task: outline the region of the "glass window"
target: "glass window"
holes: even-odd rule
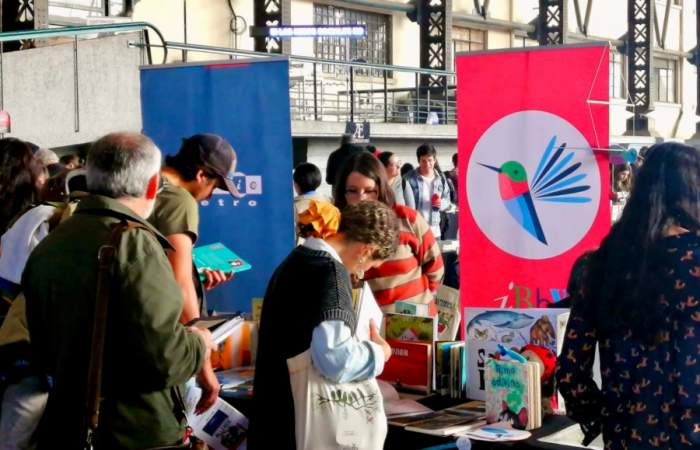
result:
[[[454,47],[454,53],[474,51],[482,50],[486,49],[486,32],[482,30],[473,29],[461,27],[453,27],[452,31],[452,35]]]
[[[539,44],[537,40],[535,40],[525,37],[518,36],[514,36],[513,39],[513,48],[528,47],[539,46]]]
[[[390,26],[390,16],[382,14],[372,13],[337,7],[335,6],[314,4],[314,25],[339,25],[358,24],[367,26],[367,37],[363,39],[331,38],[315,38],[315,54],[317,58],[345,61],[359,60],[363,62],[379,64],[390,64],[391,47],[389,38]],[[382,71],[378,70],[362,70],[356,69],[354,73],[377,76],[383,76]],[[323,71],[328,73],[344,71],[344,68],[337,66],[323,65]]]
[[[54,17],[63,17],[84,18],[101,17],[105,17],[105,7],[109,6],[109,16],[119,16],[124,14],[127,3],[135,3],[124,0],[48,0],[49,16]]]
[[[617,52],[610,52],[609,66],[610,64],[609,72],[610,82],[609,89],[609,94],[610,98],[627,98],[626,87],[624,82],[625,78],[625,68],[623,55]]]
[[[670,103],[677,103],[677,98],[676,86],[678,61],[673,59],[655,58],[652,73],[652,97],[654,101]]]

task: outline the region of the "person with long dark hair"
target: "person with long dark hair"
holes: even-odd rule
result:
[[[14,218],[38,200],[42,186],[46,178],[42,163],[34,157],[30,145],[23,141],[15,138],[0,139],[0,236],[5,232]]]
[[[602,431],[607,449],[646,448],[700,448],[700,304],[700,150],[679,143],[663,143],[651,148],[634,184],[629,200],[620,218],[597,251],[591,255],[580,291],[573,294],[573,305],[557,373],[558,387],[565,398],[568,415],[580,423],[588,443]],[[602,387],[598,388],[590,375],[597,343],[599,347]]]
[[[431,315],[436,314],[435,293],[444,276],[444,264],[438,243],[428,223],[417,211],[406,206],[396,204],[384,167],[378,159],[369,153],[360,153],[350,157],[340,171],[337,178],[338,183],[334,187],[334,203],[341,209],[347,205],[369,200],[376,200],[392,207],[399,220],[399,245],[395,253],[382,265],[370,269],[364,273],[364,279],[368,282],[377,302],[384,312],[395,312],[395,301],[405,301],[421,305],[426,305]]]

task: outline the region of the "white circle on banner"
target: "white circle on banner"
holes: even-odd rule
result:
[[[478,226],[491,242],[503,251],[521,258],[539,260],[558,256],[578,244],[587,234],[597,215],[601,188],[599,171],[595,156],[584,136],[569,122],[556,115],[541,111],[522,111],[505,116],[493,124],[479,139],[469,160],[466,179],[469,207]]]

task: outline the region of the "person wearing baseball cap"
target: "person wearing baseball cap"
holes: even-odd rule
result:
[[[153,213],[149,220],[167,239],[174,249],[167,254],[176,280],[182,291],[183,297],[183,308],[180,321],[186,323],[198,318],[206,312],[205,291],[227,281],[232,277],[232,273],[226,274],[220,271],[205,270],[206,280],[202,283],[193,262],[192,253],[194,245],[198,238],[199,216],[198,202],[209,199],[217,188],[227,191],[234,197],[241,197],[233,181],[233,175],[237,161],[236,153],[230,144],[223,137],[213,134],[197,134],[184,139],[177,154],[167,156],[161,171],[161,183]],[[198,382],[203,391],[201,404],[205,410],[216,400],[220,387],[209,362],[198,375]]]

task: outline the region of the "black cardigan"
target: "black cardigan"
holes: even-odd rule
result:
[[[301,246],[294,249],[276,270],[268,284],[262,308],[256,364],[253,400],[248,441],[248,449],[295,449],[294,408],[286,360],[309,349],[314,328],[325,320],[342,320],[354,333],[356,320],[352,305],[352,292],[349,274],[345,267],[325,252],[313,250]]]

